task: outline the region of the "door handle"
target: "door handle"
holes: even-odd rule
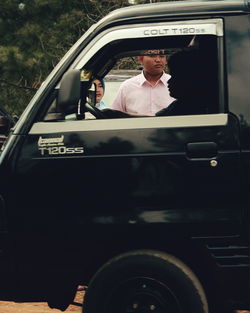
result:
[[[191,143],[188,143],[186,146],[186,154],[188,158],[193,159],[211,159],[216,157],[218,152],[218,148],[216,143],[214,142],[195,142]]]

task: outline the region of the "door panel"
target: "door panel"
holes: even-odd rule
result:
[[[106,120],[91,120],[67,122],[44,122],[34,124],[20,147],[20,154],[12,170],[13,193],[6,200],[12,209],[9,213],[11,222],[9,228],[15,238],[16,252],[15,259],[18,265],[17,272],[22,273],[20,277],[20,287],[25,276],[29,277],[28,286],[33,286],[33,279],[39,279],[41,286],[45,286],[48,280],[58,281],[58,279],[78,281],[83,275],[86,282],[101,265],[111,257],[127,249],[142,247],[152,244],[152,248],[166,240],[175,243],[177,239],[183,240],[192,237],[238,234],[240,223],[239,196],[240,186],[238,177],[239,167],[238,120],[233,116],[225,114],[207,115]],[[205,154],[198,157],[190,155],[190,145],[194,145],[205,148]],[[216,144],[216,155],[210,155],[210,151]],[[217,166],[211,166],[211,160],[217,160]],[[31,275],[39,271],[39,277]]]
[[[25,175],[30,177],[27,184],[33,195],[40,202],[33,200],[32,208],[23,204],[28,212],[35,210],[40,217],[46,220],[51,218],[63,220],[73,219],[84,220],[88,217],[106,220],[104,216],[111,216],[114,220],[118,218],[126,224],[133,215],[132,221],[143,223],[155,223],[148,217],[144,220],[141,213],[147,211],[180,211],[184,219],[188,218],[196,222],[207,218],[207,214],[211,214],[211,218],[225,218],[225,211],[235,210],[239,194],[239,182],[238,178],[239,160],[238,121],[234,116],[224,114],[210,115],[131,119],[82,121],[55,123],[38,123],[34,125],[26,139],[17,166],[19,180]],[[191,210],[193,214],[185,215],[185,210]]]

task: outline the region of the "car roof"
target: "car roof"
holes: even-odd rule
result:
[[[127,24],[134,23],[137,21],[143,20],[145,23],[145,19],[155,19],[169,16],[173,17],[178,16],[191,16],[200,15],[223,14],[241,13],[245,13],[250,11],[250,1],[238,0],[205,0],[203,1],[191,0],[189,1],[174,1],[162,2],[139,5],[130,6],[115,10],[99,21],[96,25],[96,29],[111,26],[110,24]]]

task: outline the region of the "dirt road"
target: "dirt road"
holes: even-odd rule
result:
[[[48,303],[20,303],[8,302],[0,301],[0,313],[59,313],[62,311],[55,309],[50,309],[47,304]],[[73,305],[70,305],[65,312],[66,313],[81,313],[82,311],[82,307]],[[74,301],[78,303],[82,303],[84,295],[84,291],[82,291],[77,292],[77,293]],[[238,311],[235,313],[250,313],[250,311]]]
[[[62,312],[62,311],[55,309],[50,309],[47,304],[48,303],[20,303],[10,302],[0,301],[0,313],[58,313]],[[73,305],[70,305],[65,312],[66,313],[81,313],[82,311],[82,307]],[[82,291],[77,292],[77,293],[74,301],[78,303],[82,303],[84,292]]]

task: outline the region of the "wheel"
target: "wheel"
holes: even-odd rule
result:
[[[83,308],[83,313],[186,313],[208,313],[208,307],[206,297],[202,287],[198,279],[195,275],[183,262],[176,258],[163,252],[147,250],[138,250],[129,252],[118,256],[106,263],[94,276],[90,283],[84,299]]]

